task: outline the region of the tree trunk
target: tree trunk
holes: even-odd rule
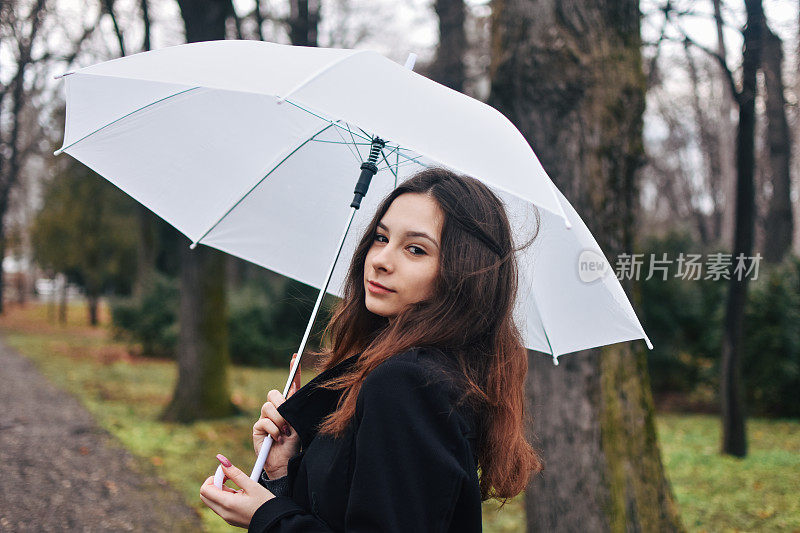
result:
[[[762,71],[764,75],[766,96],[767,143],[769,156],[766,171],[772,189],[765,220],[764,259],[769,262],[779,263],[791,249],[793,233],[793,216],[790,196],[791,190],[790,160],[791,150],[791,137],[787,119],[782,70],[782,43],[779,37],[770,30],[764,20],[762,29],[763,35]]]
[[[605,252],[613,256],[633,249],[637,192],[635,174],[643,161],[642,122],[646,82],[641,63],[638,2],[632,0],[604,2],[505,0],[494,3],[492,31],[491,103],[512,120],[530,142],[546,170],[588,224]],[[568,355],[557,368],[542,354],[531,352],[528,378],[529,408],[533,418],[534,441],[547,463],[543,475],[533,479],[525,495],[529,531],[678,531],[682,529],[669,484],[665,477],[655,429],[654,413],[643,343],[624,343]]]
[[[4,269],[2,264],[5,257],[6,249],[5,226],[3,219],[6,211],[6,207],[0,203],[0,314],[4,313],[5,309],[5,276]]]
[[[227,417],[237,411],[230,401],[228,378],[229,359],[225,286],[225,256],[220,252],[204,246],[191,250],[185,245],[181,250],[181,262],[180,323],[178,354],[179,375],[172,400],[163,414],[163,419],[184,422],[188,422],[201,418]]]
[[[794,95],[800,95],[800,60],[800,4],[797,10],[797,37],[794,41],[798,44],[795,53],[794,76]],[[795,228],[793,240],[793,253],[800,256],[800,209],[794,209],[793,211]],[[797,106],[793,106],[793,135],[795,146],[800,146],[800,111]],[[793,159],[793,175],[794,189],[800,193],[800,159],[796,150]]]
[[[308,46],[315,47],[318,45],[317,40],[317,31],[320,5],[318,0],[290,0],[289,35],[292,44],[298,46]]]
[[[219,252],[203,246],[191,251],[185,243],[181,246],[181,283],[179,321],[180,327],[178,347],[178,378],[172,399],[162,415],[162,419],[183,422],[189,422],[199,418],[208,418],[229,416],[237,411],[230,399],[228,372],[230,361],[228,347],[227,316],[225,282],[225,256]],[[225,22],[232,9],[231,0],[178,0],[186,30],[187,42],[225,39]]]
[[[465,28],[465,6],[463,0],[435,0],[434,7],[439,20],[439,41],[436,53],[436,57],[428,72],[430,78],[459,92],[463,92],[466,78],[464,59],[467,48],[467,42]]]
[[[744,40],[742,76],[742,89],[737,98],[739,105],[739,123],[737,131],[737,159],[736,220],[732,261],[735,265],[738,257],[748,258],[752,255],[755,213],[754,169],[755,165],[754,141],[755,119],[756,75],[760,65],[763,12],[761,0],[746,0],[747,23],[743,32]],[[748,278],[743,276],[730,275],[722,344],[720,392],[723,428],[721,452],[743,458],[747,453],[747,444],[745,424],[746,419],[741,371],[742,333],[744,309],[747,298]]]
[[[87,295],[88,310],[89,322],[91,326],[96,327],[99,323],[98,315],[99,297],[96,293]]]
[[[152,212],[140,204],[137,207],[138,234],[137,245],[137,262],[136,277],[134,282],[133,291],[134,296],[141,297],[147,290],[151,284],[156,270],[156,262],[157,230],[156,225],[158,222]]]
[[[63,325],[67,324],[68,301],[68,279],[63,273],[56,279],[59,279],[60,295],[59,303],[58,322]]]

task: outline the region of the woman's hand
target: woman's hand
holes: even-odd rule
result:
[[[223,484],[221,489],[214,486],[214,475],[207,478],[200,488],[200,497],[203,502],[230,525],[244,528],[248,528],[251,520],[257,509],[267,501],[275,497],[269,490],[250,478],[239,469],[231,464],[224,456],[218,455],[225,475],[225,479],[230,479],[241,489],[235,490]]]
[[[274,441],[269,451],[264,468],[269,478],[274,479],[286,475],[288,462],[298,451],[300,447],[300,440],[297,433],[280,414],[277,409],[285,400],[282,394],[276,390],[271,390],[268,394],[268,401],[261,407],[261,418],[253,425],[253,441],[256,454],[258,454],[268,433]],[[290,388],[287,397],[291,396],[300,386],[301,373],[299,366]],[[293,364],[297,354],[293,354],[291,364]]]

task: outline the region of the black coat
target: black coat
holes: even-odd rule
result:
[[[455,368],[440,351],[416,348],[389,358],[366,376],[358,396],[355,415],[344,435],[338,438],[317,434],[316,429],[322,418],[335,409],[341,392],[315,387],[322,381],[341,374],[354,363],[358,356],[352,357],[321,373],[284,402],[277,410],[300,435],[301,451],[288,462],[288,493],[265,502],[254,514],[249,527],[249,532],[319,532],[342,531],[419,533],[424,532],[450,532],[467,533],[481,530],[481,502],[477,474],[475,427],[471,412],[463,407],[455,407],[458,390],[453,379]]]

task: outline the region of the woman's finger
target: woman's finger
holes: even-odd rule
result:
[[[222,465],[223,470],[228,478],[245,492],[256,489],[264,489],[258,482],[252,480],[243,472],[237,467],[233,465],[223,456],[219,453],[218,457]],[[226,462],[231,466],[226,466]]]
[[[210,489],[219,490],[214,484],[214,476],[211,476],[205,480],[201,487],[201,494],[208,494]],[[222,489],[225,492],[236,492],[235,490],[223,484]],[[224,479],[226,480],[229,478],[225,477]]]
[[[265,433],[270,435],[274,441],[278,442],[281,436],[281,432],[278,425],[268,418],[262,418],[254,424],[253,429],[254,436],[258,436]]]
[[[277,408],[279,406],[285,401],[282,396],[278,391],[271,391],[267,394],[271,401],[269,406],[265,404],[265,410],[268,418],[278,426],[282,430],[284,435],[288,436],[291,435],[291,430],[288,423],[279,412]]]
[[[283,396],[276,390],[272,390],[268,393],[269,401],[262,405],[261,414],[259,421],[264,420],[269,420],[278,428],[283,428],[287,425],[284,419],[277,410],[277,406],[281,405],[284,401]],[[275,439],[277,435],[269,431],[268,431],[273,437]],[[268,423],[265,427],[271,428]]]
[[[301,365],[298,366],[296,373],[289,390],[287,394],[287,398],[296,392],[301,386]],[[290,369],[294,364],[295,360],[297,357],[297,353],[294,353],[290,365]]]

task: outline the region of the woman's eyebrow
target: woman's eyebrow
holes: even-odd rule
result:
[[[421,237],[426,239],[430,241],[438,250],[439,246],[438,243],[431,236],[424,232],[416,231],[409,231],[404,235],[407,237]],[[382,222],[378,222],[377,226],[386,231],[389,232],[389,229]]]

